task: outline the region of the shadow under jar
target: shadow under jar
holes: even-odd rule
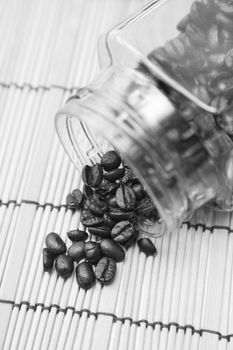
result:
[[[211,202],[214,208],[224,210],[232,210],[232,192],[233,166],[232,162],[233,108],[233,47],[233,6],[223,1],[210,1],[158,0],[152,2],[128,19],[102,36],[99,42],[99,52],[101,72],[90,85],[77,91],[58,112],[56,116],[56,128],[61,141],[66,151],[78,170],[84,165],[98,162],[102,154],[113,147],[129,164],[136,174],[154,203],[161,218],[160,223],[138,223],[139,227],[146,233],[157,236],[180,225],[183,220],[187,220],[197,208]]]

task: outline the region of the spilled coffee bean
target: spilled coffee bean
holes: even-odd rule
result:
[[[95,264],[101,259],[102,255],[100,247],[98,243],[93,241],[90,241],[86,243],[85,248],[85,256],[87,261],[92,264]]]
[[[103,256],[105,256],[113,258],[116,262],[120,262],[124,260],[125,256],[125,253],[123,249],[119,244],[115,242],[111,239],[104,239],[100,242],[100,246]]]
[[[66,252],[66,245],[65,243],[57,233],[53,232],[51,232],[46,236],[45,243],[48,250],[55,255],[57,255],[62,254]]]
[[[137,245],[138,244],[140,250],[148,256],[157,254],[157,252],[156,248],[150,239],[146,238],[142,238],[137,241]]]
[[[125,172],[125,168],[117,168],[119,169],[115,169],[105,173],[104,176],[104,178],[110,182],[112,182],[122,178],[124,176]]]
[[[102,181],[103,177],[103,172],[102,168],[100,164],[96,163],[96,164],[92,166],[86,165],[83,167],[82,172],[82,179],[85,185],[92,187],[98,187]]]
[[[50,271],[53,267],[54,261],[55,259],[53,253],[52,253],[47,249],[49,248],[43,248],[43,267],[44,271]]]
[[[83,259],[85,258],[85,242],[81,241],[77,241],[79,242],[76,242],[69,247],[67,253],[74,261],[78,262]]]
[[[74,268],[74,264],[73,259],[69,256],[64,254],[60,254],[56,259],[55,264],[55,268],[59,276],[63,277],[64,278],[68,278],[72,273]]]
[[[103,258],[99,260],[98,264],[96,266],[95,273],[97,280],[98,280],[103,284],[109,284],[113,279],[116,273],[116,264],[115,260],[109,257],[103,257]]]
[[[91,227],[96,226],[102,223],[103,222],[103,218],[101,216],[97,216],[93,214],[90,210],[84,210],[81,215],[80,221],[84,226]]]
[[[68,238],[72,241],[78,242],[79,241],[85,241],[88,237],[88,233],[82,230],[76,229],[78,230],[71,230],[67,232],[67,234]]]
[[[114,241],[118,243],[123,244],[129,241],[132,241],[133,238],[135,238],[136,234],[135,228],[134,228],[133,224],[128,221],[120,221],[120,222],[116,224],[113,228],[111,232],[111,236]]]
[[[117,203],[119,207],[126,210],[130,210],[134,209],[136,201],[135,193],[131,187],[124,185],[123,185],[119,187],[116,192],[116,197]]]
[[[76,268],[76,278],[78,285],[82,288],[86,290],[91,288],[95,283],[95,279],[96,279],[93,269],[90,263],[89,263],[85,261],[80,263],[79,263]]]
[[[70,209],[78,209],[82,208],[83,202],[84,197],[82,192],[78,189],[76,189],[67,195],[66,199],[67,207]]]
[[[89,233],[101,238],[110,238],[111,236],[111,228],[107,226],[101,226],[97,227],[89,227]]]

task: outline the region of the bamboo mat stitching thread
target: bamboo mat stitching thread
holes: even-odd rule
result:
[[[13,82],[8,83],[0,82],[0,87],[9,89],[9,88],[13,87],[17,89],[22,90],[27,88],[30,90],[38,91],[41,90],[48,91],[52,89],[60,89],[64,91],[69,91],[71,92],[75,90],[79,90],[81,88],[79,87],[73,86],[75,87],[67,87],[60,85],[53,85],[53,84],[49,86],[44,85],[40,85],[34,86],[32,84],[28,83],[20,84]]]
[[[42,303],[37,303],[33,305],[26,301],[21,301],[23,302],[17,304],[13,301],[9,300],[0,299],[0,303],[11,304],[13,308],[18,308],[20,309],[23,305],[27,305],[27,310],[32,310],[36,311],[37,307],[41,307],[43,311],[47,311],[46,310],[50,312],[52,308],[57,308],[57,313],[62,312],[66,314],[68,310],[73,311],[73,314],[77,314],[81,316],[85,313],[89,316],[94,316],[96,320],[99,315],[111,317],[113,318],[113,323],[118,321],[123,323],[127,320],[130,321],[131,326],[133,324],[140,327],[142,323],[146,323],[146,327],[151,327],[154,329],[158,324],[161,328],[167,328],[169,331],[172,326],[176,328],[176,333],[179,330],[183,330],[185,333],[187,329],[191,329],[192,335],[196,333],[201,336],[205,333],[214,334],[219,336],[219,340],[225,339],[229,342],[233,335],[233,334],[224,335],[217,331],[212,330],[208,329],[196,329],[191,325],[186,325],[182,326],[175,322],[170,322],[166,324],[160,321],[150,322],[145,319],[138,320],[134,320],[130,317],[119,317],[113,313],[103,312],[97,311],[99,312],[94,312],[88,309],[84,309],[78,310],[71,306],[67,306],[66,308],[62,308],[56,304],[51,304],[50,306],[46,306]]]

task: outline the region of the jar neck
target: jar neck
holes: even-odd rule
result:
[[[99,79],[87,88],[82,89],[79,93],[69,100],[56,116],[56,126],[58,134],[65,149],[77,168],[89,162],[97,162],[101,154],[107,150],[110,143],[132,167],[150,195],[162,218],[166,223],[169,229],[188,216],[192,211],[215,197],[219,186],[219,179],[209,156],[200,139],[188,122],[181,117],[173,103],[156,85],[150,77],[142,72],[128,68],[112,68],[103,72]]]

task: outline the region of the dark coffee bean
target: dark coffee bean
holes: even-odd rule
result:
[[[125,168],[117,168],[119,169],[115,169],[105,173],[104,176],[105,179],[111,182],[112,181],[118,180],[119,179],[123,177],[125,173]]]
[[[102,257],[104,258],[100,259],[96,267],[95,272],[96,278],[103,284],[109,284],[113,279],[116,273],[116,264],[115,260],[109,257]]]
[[[84,197],[82,192],[78,189],[76,189],[72,191],[72,192],[67,195],[66,199],[66,203],[69,209],[79,209],[83,207],[83,201]]]
[[[233,8],[232,3],[227,3],[222,1],[218,1],[218,9],[225,15],[232,19],[233,19]]]
[[[95,205],[92,201],[88,207],[88,208],[94,215],[98,216],[102,216],[104,213],[104,211],[97,205]]]
[[[80,220],[83,225],[87,227],[91,227],[96,226],[102,223],[103,222],[103,218],[99,216],[95,216],[92,212],[88,210],[84,210],[81,214]]]
[[[83,194],[86,199],[88,199],[92,198],[94,192],[92,188],[90,186],[84,185],[83,188]]]
[[[51,232],[46,237],[45,242],[46,246],[50,252],[56,255],[62,254],[66,252],[66,245],[65,243],[57,233]]]
[[[135,194],[136,200],[140,200],[141,199],[145,196],[145,192],[141,184],[134,184],[132,187]]]
[[[68,249],[68,254],[74,261],[78,262],[83,259],[85,258],[85,243],[83,241],[79,241],[71,245]]]
[[[205,34],[202,31],[202,30],[192,23],[188,23],[186,27],[186,33],[189,39],[192,46],[199,49],[203,47],[207,47],[207,42]]]
[[[108,202],[107,204],[106,198],[102,197],[100,194],[96,193],[94,193],[92,197],[92,203],[95,203],[93,204],[97,206],[104,212],[106,212],[108,209]]]
[[[94,285],[95,281],[95,275],[91,265],[87,262],[85,261],[78,264],[76,270],[76,278],[78,285],[82,288],[86,290],[91,288]]]
[[[117,189],[116,194],[117,203],[119,207],[125,210],[132,210],[135,206],[136,199],[135,194],[132,188],[128,186],[124,185],[122,185]]]
[[[103,217],[104,221],[104,225],[109,228],[111,228],[115,225],[115,221],[113,220],[109,214],[110,213],[104,213]]]
[[[127,161],[122,158],[122,160],[121,161],[124,168],[130,168],[129,163],[128,165]]]
[[[216,14],[216,18],[215,19],[217,23],[221,26],[223,27],[221,28],[228,30],[232,30],[233,28],[233,23],[232,19],[228,17],[228,16],[221,12],[220,12]]]
[[[74,268],[74,264],[73,260],[70,256],[63,254],[58,256],[55,262],[55,268],[59,276],[63,277],[64,278],[68,278],[72,273]]]
[[[100,164],[96,163],[96,164],[92,166],[86,165],[83,167],[82,172],[82,177],[84,184],[93,187],[97,187],[101,184],[103,177],[103,172],[102,168]]]
[[[119,188],[120,184],[115,182],[108,182],[105,180],[106,182],[103,181],[96,191],[97,191],[99,195],[104,196],[112,194],[114,194],[118,188]]]
[[[109,207],[114,208],[119,208],[117,203],[116,196],[114,195],[110,196],[108,199],[108,203]]]
[[[215,50],[219,48],[219,33],[218,26],[215,24],[213,24],[209,29],[207,33],[207,42],[209,46],[210,46],[212,50]]]
[[[205,6],[199,1],[195,1],[191,6],[190,15],[191,19],[198,27],[203,28],[205,29],[209,24],[209,17],[207,13],[206,15]]]
[[[111,231],[111,236],[114,241],[118,243],[123,244],[127,242],[127,241],[131,241],[136,235],[136,232],[134,227],[133,224],[128,221],[124,220],[126,221],[121,221],[116,224]]]
[[[218,67],[219,69],[224,66],[225,62],[225,54],[221,54],[215,53],[217,54],[210,54],[208,57],[208,61],[209,65],[213,66],[214,67]]]
[[[211,106],[215,108],[219,112],[217,113],[221,113],[225,111],[228,107],[228,99],[226,97],[222,96],[218,96],[211,101]]]
[[[104,170],[109,171],[115,169],[116,169],[120,166],[121,160],[120,156],[114,151],[108,151],[102,156],[101,160],[101,164],[104,169]]]
[[[137,245],[138,244],[140,251],[141,251],[147,255],[147,256],[152,255],[158,254],[156,248],[150,239],[146,238],[142,238],[137,241]]]
[[[232,49],[228,51],[225,56],[225,62],[224,62],[226,67],[229,69],[232,69],[233,67],[233,49]]]
[[[120,221],[125,220],[129,220],[133,218],[134,216],[134,212],[132,211],[123,211],[122,209],[114,208],[110,210],[109,215],[113,220],[117,222]]]
[[[122,247],[111,239],[103,239],[100,244],[100,246],[103,256],[105,256],[113,258],[116,262],[120,262],[124,260],[125,256],[125,253]]]
[[[136,213],[140,215],[145,215],[151,213],[155,208],[153,203],[149,197],[146,197],[137,202],[136,207]]]
[[[43,267],[44,271],[49,271],[53,268],[54,260],[54,255],[47,249],[49,248],[43,248]]]
[[[68,238],[72,241],[78,242],[79,241],[83,241],[87,239],[88,237],[88,236],[87,232],[86,232],[82,230],[77,229],[75,230],[71,230],[67,232]]]
[[[90,241],[86,243],[85,248],[85,254],[86,258],[91,264],[95,264],[101,259],[102,255],[102,253],[100,247],[98,243],[93,241]]]
[[[111,228],[107,226],[102,226],[98,227],[89,227],[89,233],[92,234],[93,234],[99,237],[104,238],[111,238]]]

